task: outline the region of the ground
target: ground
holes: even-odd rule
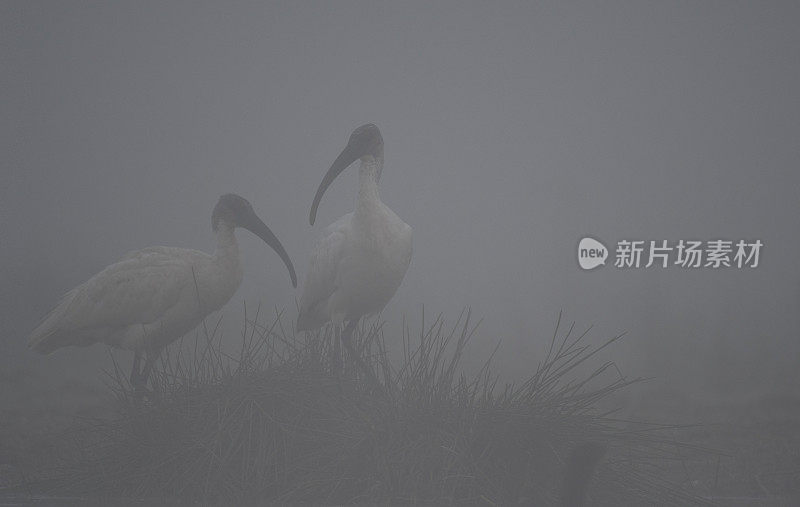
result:
[[[622,396],[607,402],[622,407],[619,418],[691,425],[675,431],[676,440],[722,452],[698,460],[676,461],[664,474],[705,498],[713,499],[718,505],[800,505],[800,396],[769,393],[750,394],[745,397],[730,395],[697,395],[671,389],[664,382],[641,386],[628,397]],[[90,381],[91,373],[64,381],[50,375],[44,375],[23,366],[7,368],[0,378],[0,505],[14,504],[21,497],[2,493],[4,488],[18,484],[39,467],[46,467],[56,449],[54,438],[82,418],[106,417],[113,413],[115,401],[109,389],[98,381]],[[39,498],[38,504],[69,504],[82,501]]]

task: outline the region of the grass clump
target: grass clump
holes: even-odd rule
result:
[[[615,337],[595,348],[585,343],[587,333],[575,334],[574,325],[562,330],[560,318],[547,352],[532,375],[522,383],[501,385],[487,362],[475,375],[465,376],[459,363],[475,329],[467,310],[449,327],[439,315],[431,324],[423,318],[418,334],[403,323],[401,362],[394,366],[381,323],[374,321],[360,324],[353,335],[353,345],[364,360],[360,364],[347,355],[333,326],[300,337],[283,327],[280,313],[267,324],[245,317],[240,351],[235,355],[226,353],[216,329],[204,327],[191,350],[179,345],[165,351],[151,381],[152,391],[144,401],[137,401],[119,368],[110,373],[122,407],[118,418],[88,424],[76,439],[78,452],[37,486],[59,494],[198,501],[209,503],[412,504],[547,505],[558,501],[570,451],[586,441],[605,452],[589,491],[593,502],[612,505],[648,503],[684,505],[704,502],[664,476],[670,463],[685,461],[693,450],[668,438],[673,427],[622,422],[596,409],[599,400],[637,381],[624,378],[610,361],[578,376],[599,351],[621,338]],[[372,371],[365,375],[363,363]]]

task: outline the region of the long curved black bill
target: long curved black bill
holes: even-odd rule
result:
[[[277,238],[263,221],[257,216],[254,212],[242,226],[256,235],[277,252],[285,264],[289,272],[293,287],[297,288],[297,280],[295,271],[292,263],[287,253],[282,245]]]
[[[360,157],[357,151],[349,144],[339,155],[325,175],[317,190],[316,194],[313,201],[310,213],[310,224],[314,225],[319,204],[324,193],[337,176],[357,159]]]

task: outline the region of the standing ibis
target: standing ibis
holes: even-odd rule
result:
[[[220,197],[212,213],[212,230],[216,233],[217,245],[214,255],[190,249],[157,246],[129,253],[118,262],[109,266],[66,294],[58,305],[49,313],[28,338],[29,348],[45,354],[67,345],[86,346],[100,342],[135,352],[130,384],[137,390],[145,387],[154,362],[164,347],[193,329],[210,313],[219,309],[228,302],[241,283],[243,275],[238,245],[234,232],[237,226],[248,229],[275,250],[288,268],[292,283],[296,288],[296,276],[292,262],[278,239],[257,215],[247,200],[235,194],[227,194]],[[143,368],[139,369],[143,352],[146,356]]]
[[[353,354],[349,339],[360,317],[380,312],[396,292],[408,268],[412,253],[412,229],[380,200],[378,186],[384,163],[384,142],[378,127],[373,124],[366,124],[354,130],[347,145],[328,170],[317,190],[310,212],[310,224],[314,224],[321,198],[336,177],[356,160],[360,160],[358,195],[354,211],[343,216],[326,228],[324,234],[312,254],[302,293],[297,326],[298,331],[315,330],[330,321],[339,325],[348,322],[341,339]]]

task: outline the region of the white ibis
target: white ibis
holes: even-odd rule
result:
[[[347,322],[347,327],[341,337],[352,355],[349,339],[359,319],[363,316],[380,312],[393,296],[403,279],[412,256],[412,229],[379,199],[378,184],[384,162],[384,143],[378,127],[373,124],[366,124],[354,130],[347,145],[324,176],[314,198],[310,213],[310,225],[314,224],[318,207],[323,194],[337,176],[355,161],[360,160],[359,189],[355,210],[345,215],[328,227],[312,254],[302,293],[297,328],[301,331],[317,329],[329,321],[339,324]]]
[[[246,228],[259,237],[276,251],[288,268],[292,282],[296,288],[296,275],[291,261],[280,242],[257,215],[247,200],[235,194],[227,194],[220,197],[212,213],[212,228],[217,238],[217,248],[213,255],[190,249],[167,247],[152,247],[130,253],[69,292],[29,336],[28,343],[32,349],[45,354],[68,345],[85,346],[100,342],[136,352],[130,382],[138,390],[146,385],[153,363],[165,346],[193,329],[210,313],[219,309],[228,302],[240,284],[243,276],[238,245],[234,233],[236,227]],[[146,354],[145,366],[139,370],[142,351]]]

